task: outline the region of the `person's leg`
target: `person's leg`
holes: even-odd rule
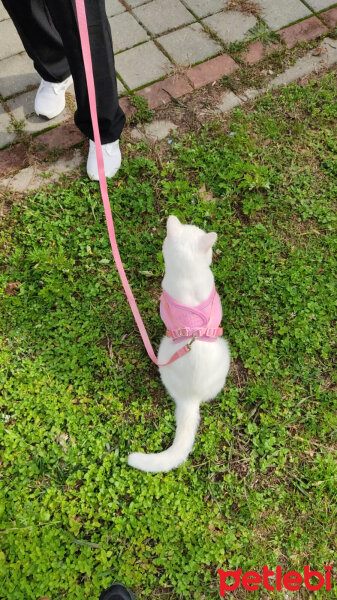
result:
[[[125,121],[125,116],[119,105],[110,26],[106,15],[104,0],[85,0],[92,57],[97,102],[98,118],[102,144],[106,144],[119,140]],[[93,131],[91,121],[87,88],[74,0],[45,0],[54,24],[62,40],[73,78],[77,103],[77,110],[75,114],[75,122],[79,129],[93,141]]]
[[[35,99],[35,109],[37,113],[50,118],[62,112],[65,104],[65,90],[71,82],[69,75],[73,76],[78,109],[75,114],[75,123],[86,136],[93,140],[93,135],[85,74],[75,8],[75,0],[2,0],[14,22],[28,54],[33,59],[36,69],[43,79]],[[119,106],[110,27],[106,14],[104,0],[85,0],[86,5],[97,101],[98,120],[100,129],[106,175],[111,178],[117,171],[122,161],[118,141],[125,122],[125,115]],[[94,145],[91,140],[87,166],[89,178],[98,180],[98,171]]]
[[[44,80],[55,83],[64,81],[70,74],[70,69],[61,38],[52,21],[51,17],[44,0],[2,0],[3,4],[8,12],[19,34],[27,53],[33,61],[36,70]]]

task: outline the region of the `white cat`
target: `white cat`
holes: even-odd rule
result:
[[[217,233],[206,233],[197,227],[181,224],[177,217],[171,215],[167,222],[167,236],[164,241],[163,250],[165,265],[165,275],[162,283],[161,314],[164,321],[170,330],[162,340],[159,348],[158,359],[161,364],[165,363],[180,349],[193,340],[190,351],[170,364],[159,368],[162,381],[168,392],[176,404],[176,433],[172,446],[168,449],[157,454],[131,453],[128,458],[128,465],[147,472],[164,472],[175,468],[185,461],[192,449],[199,422],[199,407],[201,403],[214,399],[224,386],[230,363],[230,355],[228,345],[225,339],[221,337],[222,330],[217,328],[221,318],[221,303],[214,287],[214,278],[210,267],[212,260],[212,248],[217,239]],[[175,322],[178,327],[173,331]]]

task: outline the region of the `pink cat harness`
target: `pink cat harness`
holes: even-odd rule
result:
[[[160,310],[161,317],[167,327],[166,336],[173,339],[174,343],[185,341],[191,338],[209,342],[215,342],[217,337],[222,335],[223,331],[219,326],[222,319],[222,310],[220,298],[214,286],[208,299],[196,307],[189,307],[179,303],[175,300],[164,290],[161,297]]]

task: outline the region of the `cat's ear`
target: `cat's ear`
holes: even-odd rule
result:
[[[199,243],[199,248],[202,252],[207,253],[213,246],[216,243],[217,239],[217,235],[214,231],[209,233],[205,234],[200,238]]]
[[[177,217],[173,215],[168,216],[167,225],[167,235],[171,237],[173,237],[179,234],[181,230],[182,226],[182,225]]]

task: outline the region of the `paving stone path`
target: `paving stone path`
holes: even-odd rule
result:
[[[337,5],[333,0],[253,0],[257,10],[250,14],[243,10],[245,0],[106,0],[106,7],[113,36],[119,95],[125,95],[136,89],[156,106],[166,94],[178,97],[233,71],[237,66],[230,55],[234,44],[255,38],[259,28],[269,29],[280,34],[284,44],[290,48],[299,40],[308,40],[326,33],[337,25]],[[24,52],[19,36],[0,1],[0,149],[15,141],[18,130],[23,129],[28,133],[36,134],[54,125],[67,120],[72,116],[75,100],[69,102],[63,114],[50,122],[33,115],[33,104],[39,77],[34,70],[32,62]],[[264,51],[262,45],[258,40],[250,45],[246,58],[247,64],[256,62],[255,56]],[[178,75],[185,67],[184,78]],[[163,79],[166,83],[166,88],[160,83]]]

